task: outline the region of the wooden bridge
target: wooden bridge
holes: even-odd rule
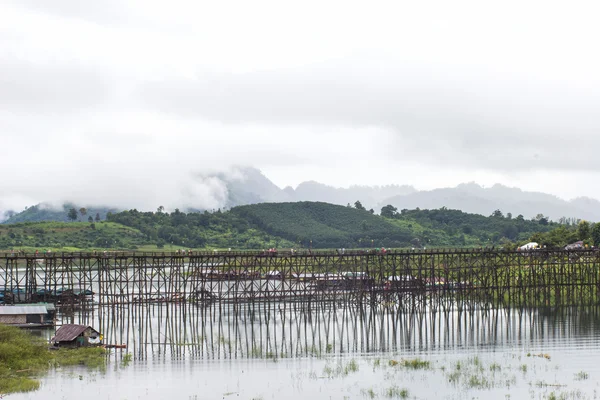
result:
[[[0,253],[0,301],[7,303],[46,301],[77,307],[95,304],[110,305],[140,303],[185,302],[200,304],[263,302],[330,302],[384,304],[404,307],[484,304],[496,307],[520,307],[598,304],[600,291],[600,252],[592,250],[535,250],[524,252],[510,252],[485,249],[432,250],[424,251],[340,250],[334,251],[173,252],[169,253],[113,252],[28,254],[20,253]]]

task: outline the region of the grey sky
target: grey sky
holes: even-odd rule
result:
[[[136,1],[83,2],[72,0],[14,0],[0,4],[0,128],[2,135],[0,210],[49,201],[57,203],[64,200],[150,209],[158,207],[217,207],[225,195],[222,183],[215,179],[195,179],[199,172],[234,171],[234,165],[254,165],[281,187],[310,179],[341,187],[356,184],[411,184],[422,190],[473,181],[486,185],[497,183],[556,194],[566,199],[584,195],[600,198],[600,189],[594,184],[600,173],[595,155],[600,144],[600,56],[596,50],[600,29],[595,19],[600,8],[593,2],[507,1],[493,5],[480,1],[390,2],[306,1],[294,3],[271,1],[240,2]]]

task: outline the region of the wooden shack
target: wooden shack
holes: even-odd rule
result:
[[[54,325],[54,305],[39,303],[41,304],[32,304],[13,306],[14,305],[0,306],[0,323],[13,326],[30,328],[34,328]]]
[[[56,331],[55,336],[51,339],[52,345],[59,347],[72,347],[93,346],[101,344],[102,335],[92,327],[86,325],[68,324],[64,324]]]

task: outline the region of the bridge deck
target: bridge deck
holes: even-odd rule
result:
[[[334,251],[232,251],[194,252],[188,251],[151,253],[129,252],[41,253],[27,254],[18,252],[0,253],[0,301],[11,303],[38,301],[51,301],[61,304],[73,304],[93,301],[108,304],[139,302],[215,302],[292,301],[310,302],[331,301],[350,303],[373,302],[424,304],[442,304],[448,302],[482,303],[511,306],[584,305],[597,304],[600,292],[600,253],[594,250],[539,250],[524,252],[509,252],[490,249],[471,249],[414,251],[376,250],[340,250]]]

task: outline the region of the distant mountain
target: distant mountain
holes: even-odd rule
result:
[[[246,168],[238,168],[234,174],[217,174],[216,176],[226,184],[228,195],[226,202],[225,207],[230,208],[240,205],[253,204],[267,202],[282,202],[291,200],[286,192],[277,186],[271,181],[259,170],[255,168],[250,167]]]
[[[354,204],[358,199],[366,209],[373,208],[378,212],[378,204],[385,199],[393,196],[408,195],[416,192],[414,187],[406,185],[399,185],[377,186],[372,187],[368,186],[352,186],[348,188],[337,188],[319,183],[314,181],[308,181],[300,184],[295,190],[291,188],[286,188],[286,191],[293,201],[317,201],[340,205]]]
[[[276,202],[317,201],[340,205],[354,204],[358,199],[367,209],[377,207],[380,202],[389,197],[417,192],[414,187],[406,185],[371,186],[353,186],[349,188],[338,188],[313,181],[302,182],[296,189],[289,187],[282,189],[277,186],[264,175],[260,170],[250,167],[239,167],[232,173],[221,173],[212,175],[224,182],[228,192],[225,207],[230,208],[241,205]]]
[[[86,215],[82,216],[79,212],[79,209],[83,206],[78,206],[71,203],[64,204],[61,208],[57,208],[48,204],[43,203],[29,207],[23,211],[12,215],[1,223],[8,224],[27,222],[55,221],[64,222],[69,222],[68,213],[71,208],[75,208],[78,212],[78,220],[86,221],[91,216],[94,220],[97,213],[101,220],[105,220],[108,212],[117,212],[116,208],[102,207],[85,207],[87,211]]]
[[[474,183],[461,184],[454,188],[445,188],[426,191],[420,191],[404,195],[394,196],[380,202],[379,207],[390,204],[400,209],[437,209],[445,207],[488,216],[498,209],[505,213],[511,213],[514,217],[520,214],[529,219],[541,214],[557,222],[561,217],[583,219],[591,221],[600,221],[600,201],[589,198],[578,198],[571,201],[566,201],[552,195],[538,192],[530,192],[497,184],[490,188],[486,188]]]
[[[536,192],[530,192],[497,184],[489,188],[485,188],[475,183],[465,183],[453,188],[443,188],[426,191],[417,191],[414,187],[406,185],[370,186],[354,186],[347,188],[338,188],[313,181],[302,182],[296,188],[288,187],[281,189],[270,180],[258,169],[249,167],[239,167],[232,172],[215,174],[199,177],[203,179],[218,179],[220,184],[225,187],[221,206],[230,209],[237,206],[262,203],[300,202],[305,201],[322,202],[338,205],[353,205],[358,199],[366,209],[373,209],[378,214],[384,205],[390,204],[400,209],[438,209],[442,207],[488,216],[498,209],[505,214],[510,213],[515,217],[520,214],[529,220],[540,214],[558,222],[562,217],[600,222],[600,201],[590,198],[582,197],[567,201],[552,195]],[[8,217],[3,223],[10,223],[34,221],[67,221],[67,212],[72,205],[63,205],[61,209],[54,209],[48,205],[40,204]],[[107,211],[117,211],[109,206],[97,208],[88,207],[88,215],[95,216],[97,211],[104,220]],[[187,209],[188,212],[204,210]]]

